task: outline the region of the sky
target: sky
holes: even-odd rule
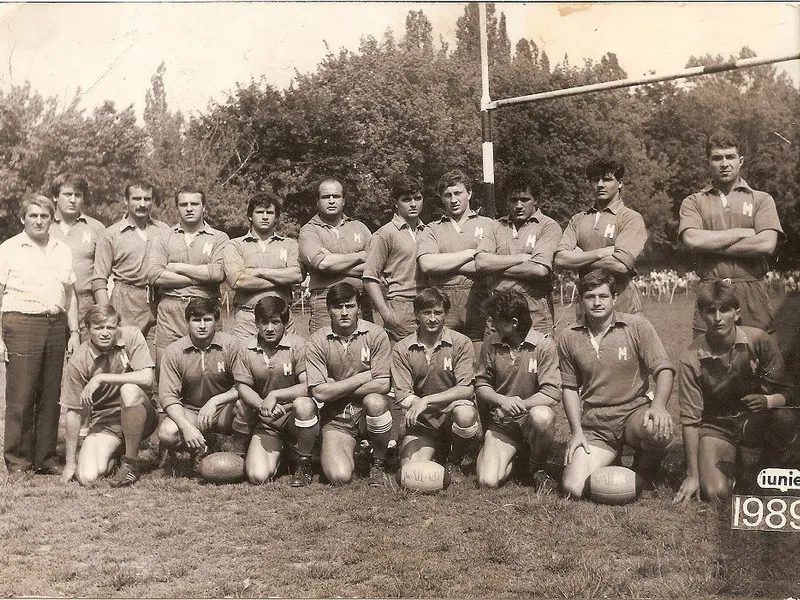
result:
[[[210,101],[224,101],[229,90],[259,77],[282,90],[289,85],[296,72],[312,72],[328,50],[357,50],[362,35],[381,37],[390,27],[400,39],[408,10],[423,10],[433,24],[435,40],[440,37],[454,47],[456,19],[463,13],[464,3],[294,2],[118,3],[0,4],[0,89],[30,81],[33,89],[43,95],[57,97],[62,106],[67,105],[80,87],[82,108],[90,109],[112,99],[119,110],[133,104],[140,117],[151,78],[162,61],[166,64],[165,84],[170,108],[190,115],[205,111]],[[650,73],[669,73],[683,69],[689,56],[707,54],[733,56],[746,44],[761,57],[782,56],[800,53],[800,3],[753,3],[626,3],[612,4],[496,3],[496,9],[506,14],[512,47],[521,37],[532,39],[548,55],[553,66],[567,54],[572,65],[581,66],[584,59],[599,60],[606,52],[614,52],[630,77]],[[800,60],[779,65],[800,86]]]

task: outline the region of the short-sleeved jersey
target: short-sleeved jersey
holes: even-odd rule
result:
[[[438,220],[429,223],[418,237],[417,258],[427,254],[442,254],[460,252],[469,249],[475,250],[483,239],[496,224],[493,220],[479,215],[476,211],[469,210],[466,221],[460,225],[447,216],[443,216]],[[425,277],[429,285],[438,286],[462,286],[469,285],[473,280],[469,277],[454,272],[450,273],[430,274]],[[477,277],[477,281],[484,281],[484,277]]]
[[[150,354],[144,337],[139,329],[131,327],[118,327],[116,343],[107,352],[101,352],[88,340],[82,344],[67,363],[64,373],[64,382],[61,398],[61,405],[67,409],[78,410],[82,409],[81,393],[89,381],[97,374],[122,374],[156,367]],[[101,384],[94,394],[91,412],[92,421],[105,420],[115,416],[121,409],[120,385]]]
[[[532,261],[543,266],[552,271],[553,254],[562,234],[560,226],[552,219],[544,215],[538,210],[518,229],[512,220],[507,216],[499,219],[493,228],[486,233],[478,246],[478,252],[487,252],[498,255],[506,255],[526,253],[532,255]],[[490,282],[491,288],[501,290],[512,289],[525,295],[540,297],[552,293],[552,284],[550,278],[524,279],[501,274]]]
[[[72,254],[67,244],[51,236],[43,249],[23,231],[0,244],[0,283],[3,287],[2,312],[19,312],[27,314],[66,312],[66,287],[76,282],[76,276],[72,268],[73,262]]]
[[[413,298],[416,294],[419,285],[416,260],[417,240],[425,225],[420,220],[416,227],[412,227],[396,214],[390,222],[378,229],[372,238],[363,276],[364,279],[380,283],[386,281],[388,298],[402,297]]]
[[[244,236],[232,239],[224,250],[224,266],[227,283],[234,291],[234,304],[238,306],[253,306],[263,297],[269,295],[279,296],[291,305],[292,297],[292,285],[277,285],[264,279],[262,289],[256,291],[237,288],[237,282],[245,273],[247,268],[260,268],[281,269],[291,267],[300,267],[297,240],[275,234],[267,240],[261,241],[250,232]]]
[[[295,335],[286,333],[277,345],[272,355],[260,345],[257,336],[253,336],[245,345],[244,351],[240,352],[239,357],[234,366],[234,378],[237,383],[242,383],[250,387],[264,399],[272,391],[288,388],[299,383],[299,376],[306,371],[305,358],[305,340]]]
[[[584,319],[564,330],[558,341],[558,350],[563,387],[579,390],[582,400],[591,406],[606,406],[621,405],[645,395],[649,388],[648,376],[655,376],[663,369],[675,370],[666,353],[662,343],[651,323],[643,316],[620,313],[615,313],[611,326],[602,336],[596,350],[591,341],[591,333]]]
[[[323,327],[311,336],[306,345],[306,362],[307,384],[310,391],[317,385],[326,382],[328,378],[339,381],[369,370],[374,378],[389,378],[391,373],[391,363],[390,344],[388,336],[383,328],[363,320],[359,319],[356,329],[348,342],[334,333],[330,326]]]
[[[528,398],[537,393],[541,393],[560,403],[562,396],[562,387],[558,355],[555,343],[540,332],[531,328],[518,349],[513,349],[495,333],[488,337],[482,347],[477,367],[476,388],[486,385],[499,394],[510,397]]]
[[[729,356],[717,356],[712,353],[705,335],[697,336],[680,357],[678,373],[678,388],[682,425],[697,426],[709,417],[735,415],[747,409],[740,401],[744,396],[751,394],[782,394],[789,402],[792,394],[792,386],[778,347],[768,334],[754,327],[737,326],[734,344]]]
[[[94,264],[97,245],[105,230],[105,226],[100,221],[82,213],[73,225],[66,232],[63,228],[64,224],[61,216],[57,210],[48,232],[51,236],[66,243],[72,252],[73,260],[73,267],[76,277],[75,285],[76,293],[81,294],[91,293],[93,289],[92,282],[94,275]]]
[[[148,279],[152,285],[166,269],[168,263],[175,262],[196,265],[207,265],[211,276],[221,281],[224,277],[223,262],[224,247],[229,241],[228,235],[205,224],[196,234],[188,245],[183,227],[179,224],[155,238],[150,245],[148,259]],[[187,296],[215,298],[220,296],[219,283],[206,283],[204,284],[194,284],[166,289],[163,294],[174,296]]]
[[[474,364],[475,360],[472,342],[468,337],[446,327],[442,331],[439,339],[429,355],[425,346],[418,339],[417,333],[411,334],[394,345],[392,360],[392,379],[397,401],[400,402],[412,394],[421,397],[442,392],[457,386],[466,386],[473,385],[475,378]]]
[[[601,211],[594,207],[576,214],[570,220],[554,252],[571,251],[577,247],[584,251],[595,250],[604,247],[614,247],[613,257],[626,266],[629,274],[633,274],[636,259],[643,249],[647,239],[647,233],[643,217],[636,211],[624,205],[620,198],[610,203]],[[591,269],[588,267],[579,271],[583,274]]]
[[[679,240],[685,230],[693,228],[718,231],[733,228],[743,228],[754,229],[756,233],[768,230],[776,230],[782,238],[784,234],[778,216],[774,200],[768,193],[754,190],[741,177],[733,187],[724,204],[721,192],[710,186],[684,199],[680,207]],[[768,270],[768,264],[764,256],[748,257],[736,257],[710,253],[696,253],[696,269],[701,278],[762,278]]]
[[[238,353],[242,351],[241,342],[233,336],[217,331],[207,349],[201,349],[195,346],[188,335],[174,342],[167,347],[161,360],[159,379],[159,402],[165,410],[169,405],[180,403],[188,407],[196,409],[202,408],[211,397],[229,391],[234,385],[234,366]]]
[[[150,219],[142,231],[126,215],[119,221],[106,228],[98,242],[94,257],[93,286],[94,291],[107,288],[108,279],[112,275],[115,281],[128,285],[143,288],[148,284],[146,258],[149,243],[157,236],[170,230],[169,226],[161,221]]]
[[[349,277],[341,273],[333,273],[320,270],[319,266],[326,254],[347,254],[366,251],[369,247],[372,234],[368,228],[361,222],[344,215],[339,225],[333,226],[326,223],[316,214],[301,228],[298,241],[300,262],[307,268],[310,277],[309,284],[309,291],[326,290],[337,283],[344,282],[350,283],[358,289],[362,289],[361,278]]]

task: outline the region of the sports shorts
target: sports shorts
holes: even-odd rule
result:
[[[423,412],[418,418],[416,423],[410,428],[406,429],[405,435],[411,435],[419,437],[429,437],[449,436],[452,422],[453,409],[459,406],[470,406],[477,410],[474,402],[470,400],[455,400],[442,410],[433,410],[429,409]]]
[[[766,439],[767,432],[772,420],[772,410],[763,410],[755,412],[742,412],[736,415],[703,417],[699,430],[699,438],[709,436],[724,440],[734,446],[755,447],[761,446]]]
[[[120,441],[124,441],[124,438],[121,425],[121,415],[122,407],[116,412],[109,415],[104,415],[97,419],[90,420],[87,435],[102,433],[106,433],[117,437]],[[148,398],[144,403],[146,411],[146,419],[143,431],[142,439],[148,438],[156,429],[158,425],[158,415],[152,401]]]
[[[347,434],[356,439],[365,438],[367,433],[366,426],[366,415],[361,400],[348,400],[337,402],[334,406],[324,405],[320,410],[320,422],[323,433],[330,430],[337,430]]]
[[[640,397],[623,404],[610,406],[586,406],[582,414],[581,423],[584,434],[589,444],[609,450],[616,453],[621,451],[624,445],[624,436],[626,427],[636,419],[644,420],[644,414],[650,405],[650,399],[646,397]]]
[[[467,336],[474,342],[483,341],[486,322],[484,311],[484,305],[488,297],[488,292],[484,280],[478,280],[464,285],[448,286],[442,286],[441,290],[449,297],[451,307],[445,318],[445,325]]]
[[[277,438],[282,439],[288,434],[294,435],[294,412],[292,407],[292,403],[280,404],[286,412],[274,417],[265,417],[258,414],[258,421],[253,431],[253,434],[264,435]]]
[[[396,343],[416,331],[417,327],[416,318],[413,308],[413,298],[401,297],[394,297],[387,300],[388,307],[394,315],[396,320],[396,325],[392,327],[385,327],[387,333],[392,344]]]
[[[148,288],[129,285],[121,282],[115,282],[111,295],[110,302],[120,317],[122,326],[130,326],[138,328],[145,336],[156,323],[155,308],[149,299]]]

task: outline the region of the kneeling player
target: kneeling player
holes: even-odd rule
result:
[[[137,328],[119,326],[119,317],[111,305],[91,306],[84,318],[89,337],[70,359],[65,371],[62,405],[66,407],[66,463],[63,474],[64,481],[70,481],[74,475],[83,486],[92,486],[98,478],[108,474],[113,467],[115,455],[124,447],[121,465],[111,481],[111,487],[131,485],[139,479],[138,457],[140,442],[155,430],[158,418],[149,396],[149,389],[154,383],[155,366],[143,336]],[[82,407],[90,408],[89,430],[78,455],[77,450]]]
[[[412,303],[417,323],[417,332],[399,341],[393,348],[392,375],[397,402],[405,408],[406,433],[402,443],[400,458],[401,465],[413,460],[431,460],[443,444],[451,446],[446,466],[452,475],[458,476],[461,461],[468,441],[481,434],[477,410],[474,401],[474,352],[471,339],[444,326],[445,319],[451,305],[448,297],[437,288],[426,288],[419,292]]]
[[[385,486],[385,461],[391,433],[392,421],[387,395],[390,387],[390,344],[386,332],[380,327],[358,318],[361,297],[350,283],[343,282],[330,287],[326,297],[326,304],[332,325],[320,329],[311,336],[306,345],[307,382],[309,395],[321,403],[322,440],[321,461],[323,472],[332,485],[341,485],[351,482],[355,466],[354,452],[358,438],[367,435],[373,450],[369,486]]]
[[[308,486],[312,480],[312,454],[319,427],[316,404],[306,394],[305,340],[286,331],[289,320],[290,307],[281,297],[265,296],[255,305],[254,314],[257,333],[247,344],[234,370],[236,388],[249,413],[256,413],[257,422],[246,457],[246,470],[250,483],[261,484],[273,479],[277,472],[282,451],[287,438],[295,442],[299,461],[291,483],[292,487]]]
[[[780,352],[771,337],[760,329],[736,325],[740,304],[732,286],[720,280],[701,284],[697,294],[697,306],[705,326],[705,333],[694,340],[681,357],[679,365],[679,394],[686,465],[686,477],[675,498],[676,503],[688,501],[699,492],[701,499],[723,501],[730,497],[735,482],[737,450],[741,447],[763,447],[762,463],[769,454],[773,459],[796,441],[797,435],[792,410],[782,409],[792,390]]]
[[[511,474],[515,455],[527,445],[529,452],[529,470],[533,484],[540,491],[556,491],[557,485],[545,470],[553,438],[555,415],[553,408],[561,399],[561,377],[558,368],[558,356],[555,343],[533,328],[527,300],[519,292],[508,290],[494,293],[487,304],[487,313],[491,318],[495,332],[483,344],[477,368],[476,391],[477,398],[491,407],[491,419],[477,463],[478,485],[495,488],[505,482]]]
[[[589,477],[596,469],[613,464],[626,443],[636,449],[633,468],[645,483],[645,489],[654,490],[653,479],[672,439],[673,429],[672,419],[666,409],[673,383],[674,369],[653,326],[642,316],[615,312],[614,275],[606,270],[596,269],[581,277],[578,288],[584,316],[564,331],[557,342],[563,386],[563,404],[571,432],[565,456],[565,466],[562,483],[564,492],[578,498],[584,495]],[[652,401],[648,392],[648,375],[654,376],[656,388]]]
[[[216,330],[220,316],[220,308],[214,299],[194,298],[187,305],[185,313],[189,334],[169,345],[164,352],[160,366],[159,401],[166,415],[158,430],[159,443],[170,452],[186,448],[196,462],[209,451],[206,434],[213,432],[231,433],[234,416],[234,406],[238,399],[238,393],[234,386],[233,365],[242,344],[231,335]],[[246,451],[249,434],[246,430],[234,432],[234,443],[242,455]]]

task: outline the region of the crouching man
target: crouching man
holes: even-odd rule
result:
[[[322,430],[321,464],[325,476],[332,485],[348,484],[353,477],[355,466],[354,450],[359,439],[367,438],[372,446],[372,463],[369,476],[369,486],[376,487],[386,485],[385,462],[392,424],[388,398],[391,363],[389,338],[384,329],[359,318],[360,295],[350,283],[341,282],[332,286],[327,292],[326,303],[331,325],[322,327],[311,336],[306,345],[307,382],[309,395],[323,405],[320,411]]]
[[[246,457],[246,470],[250,483],[262,484],[273,479],[277,473],[285,442],[290,442],[297,451],[298,464],[291,481],[291,487],[309,486],[312,480],[312,454],[315,442],[320,430],[316,404],[307,394],[305,355],[305,340],[288,332],[290,307],[283,298],[266,295],[255,304],[254,313],[257,334],[250,339],[235,366],[234,375],[238,392],[244,404],[248,422],[254,422],[255,426]]]
[[[446,315],[450,309],[450,302],[447,296],[437,288],[425,288],[418,293],[413,302],[418,331],[399,341],[393,348],[392,374],[397,402],[406,410],[405,417],[406,431],[400,454],[400,464],[416,460],[432,460],[436,454],[448,457],[446,464],[452,478],[460,478],[460,465],[468,442],[481,434],[474,397],[474,351],[470,338],[445,326]]]
[[[82,485],[89,487],[112,470],[119,452],[123,451],[120,467],[111,480],[111,487],[130,486],[139,479],[138,453],[141,441],[155,430],[157,423],[156,411],[150,399],[150,389],[154,384],[155,365],[142,334],[136,327],[120,327],[118,314],[109,304],[89,308],[84,319],[88,332],[88,337],[71,358],[65,370],[63,393],[61,403],[66,409],[66,463],[63,474],[64,481],[70,481],[75,475]],[[85,406],[89,411],[89,431],[78,454],[78,440],[81,427],[81,412]]]
[[[744,448],[762,448],[764,466],[797,466],[792,464],[769,464],[769,459],[777,459],[797,444],[797,431],[793,411],[783,408],[792,391],[780,352],[768,334],[758,328],[736,325],[740,315],[740,302],[734,292],[736,288],[723,280],[702,283],[697,292],[697,306],[706,331],[694,340],[681,357],[679,365],[679,394],[687,475],[674,499],[676,503],[686,502],[699,493],[701,499],[708,501],[725,501],[730,497],[737,477],[737,452]]]
[[[597,268],[581,277],[577,285],[584,316],[565,330],[557,342],[563,386],[563,402],[571,433],[566,452],[562,484],[564,493],[578,498],[584,496],[589,476],[599,468],[611,465],[620,454],[625,443],[635,449],[633,470],[644,480],[645,490],[654,491],[653,479],[672,439],[673,431],[672,419],[666,409],[674,378],[674,369],[653,326],[642,316],[615,312],[616,297],[613,273]],[[651,374],[656,381],[656,389],[652,401],[648,389],[648,379]]]
[[[477,463],[478,484],[482,487],[496,488],[504,483],[511,475],[514,457],[527,449],[529,474],[536,491],[556,491],[558,486],[545,470],[554,434],[555,413],[553,408],[561,399],[562,392],[557,350],[554,342],[532,326],[532,319],[527,299],[516,290],[503,290],[492,295],[487,305],[487,315],[491,318],[495,332],[483,344],[477,370],[476,389],[477,399],[490,407],[491,417]]]
[[[229,434],[233,430],[234,410],[238,397],[233,374],[234,363],[241,348],[241,342],[232,336],[217,330],[221,310],[215,299],[194,297],[186,306],[185,313],[189,334],[170,344],[165,350],[161,363],[159,387],[159,402],[166,415],[158,429],[158,435],[161,447],[167,449],[168,456],[178,450],[188,450],[195,464],[210,451],[207,435],[211,433]],[[250,438],[246,425],[242,421],[233,438],[235,450],[244,455]]]

